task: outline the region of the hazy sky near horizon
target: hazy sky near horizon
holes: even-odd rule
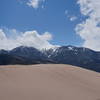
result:
[[[69,45],[82,46],[90,48],[96,50],[100,50],[100,10],[99,12],[100,6],[100,0],[0,0],[0,48],[8,49],[11,46],[10,50],[11,49],[17,46],[24,45],[30,46],[32,45],[38,48],[42,48],[41,46],[48,48],[52,47],[54,45]]]

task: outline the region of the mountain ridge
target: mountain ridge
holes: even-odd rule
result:
[[[77,47],[69,45],[68,46],[64,46],[53,48],[46,50],[42,50],[42,51],[37,49],[33,47],[29,47],[21,46],[13,49],[9,51],[5,50],[0,50],[0,65],[4,65],[19,64],[45,64],[49,63],[58,64],[68,64],[77,66],[88,69],[95,71],[100,72],[100,52],[97,52],[87,48],[81,47]]]

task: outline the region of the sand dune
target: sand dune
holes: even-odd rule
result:
[[[45,65],[41,65],[19,66],[20,65],[12,66],[0,66],[0,100],[100,100],[100,73],[98,73],[87,70],[72,66],[68,65],[58,65],[49,64]]]

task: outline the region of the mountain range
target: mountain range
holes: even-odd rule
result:
[[[22,46],[15,48],[11,50],[0,50],[0,65],[11,65],[20,64],[24,65],[33,64],[45,64],[49,63],[58,64],[68,64],[77,66],[88,69],[95,71],[100,72],[100,52],[97,52],[87,48],[82,47],[78,47],[72,46],[68,45],[70,46],[65,46],[52,48],[47,50],[46,49],[44,50],[39,50],[33,47],[26,47]]]

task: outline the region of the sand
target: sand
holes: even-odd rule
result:
[[[98,73],[91,71],[68,65],[58,65],[48,64],[44,65],[42,64],[40,65],[27,65],[23,66],[17,65],[13,66],[0,66],[0,100],[100,100],[100,73]]]

